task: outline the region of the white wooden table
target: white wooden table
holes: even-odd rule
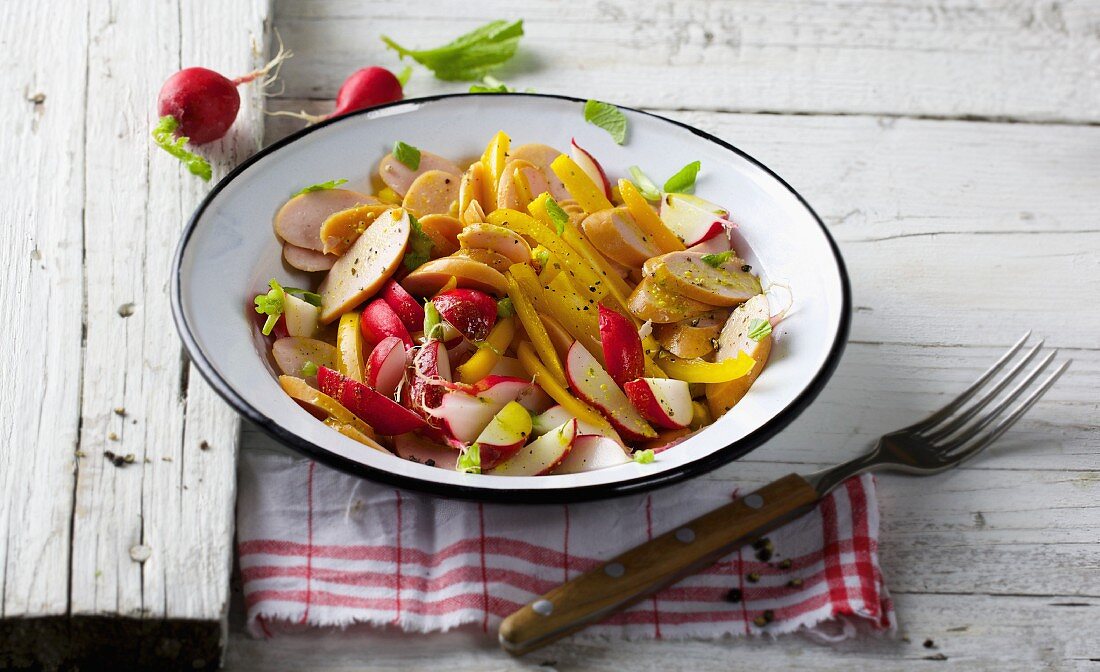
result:
[[[749,485],[848,458],[880,434],[941,404],[1029,327],[1076,361],[1066,376],[990,456],[934,481],[881,477],[883,563],[905,638],[892,641],[862,639],[828,649],[794,636],[775,641],[562,642],[524,660],[510,660],[478,632],[416,637],[368,629],[253,640],[244,635],[239,603],[233,609],[226,664],[230,670],[493,669],[897,669],[942,664],[969,670],[1100,669],[1100,223],[1100,1],[920,0],[840,3],[824,0],[526,2],[289,0],[213,3],[82,1],[59,6],[0,2],[0,122],[0,173],[9,189],[0,217],[0,304],[28,318],[0,321],[0,409],[0,655],[7,624],[100,615],[142,621],[216,623],[225,608],[235,422],[178,355],[164,293],[167,260],[182,220],[204,189],[146,142],[153,98],[162,78],[179,66],[202,63],[236,74],[263,60],[246,47],[273,24],[296,56],[283,70],[284,93],[266,101],[268,108],[326,112],[343,76],[366,64],[400,67],[376,36],[431,47],[492,18],[525,18],[527,33],[517,60],[496,74],[511,85],[641,107],[700,126],[754,154],[803,193],[839,240],[852,275],[855,302],[852,339],[837,373],[821,397],[789,430],[745,459],[706,476]],[[215,152],[222,170],[255,147],[261,123],[258,99],[249,95],[235,134]],[[417,71],[407,88],[409,97],[465,89]],[[119,470],[100,459],[104,449],[136,454],[137,467]],[[268,143],[298,127],[284,118],[267,119]],[[268,441],[245,426],[242,450],[265,449]],[[149,546],[150,559],[135,561],[133,546]],[[136,311],[123,319],[116,310],[133,301]]]

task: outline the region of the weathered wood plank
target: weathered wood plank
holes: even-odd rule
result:
[[[276,3],[276,22],[290,47],[313,54],[288,73],[287,92],[291,96],[331,98],[345,75],[366,64],[396,64],[395,53],[385,50],[377,36],[386,34],[411,47],[434,47],[490,19],[525,18],[524,54],[498,74],[515,86],[652,108],[813,113],[850,113],[952,117],[978,116],[1039,121],[1098,122],[1100,111],[1095,103],[1100,91],[1100,34],[1095,31],[1100,5],[1086,1],[1049,3],[1038,0],[831,2],[827,0],[646,3],[625,1],[539,3],[507,0],[473,3],[455,0],[414,5],[393,0],[369,2],[327,0],[305,3],[283,0]],[[438,90],[465,91],[463,84],[435,85],[428,75],[416,75],[409,89],[411,96]]]
[[[258,66],[261,59],[266,5],[260,2],[219,7],[168,1],[137,6],[99,3],[92,7],[89,88],[97,100],[117,100],[116,106],[89,106],[87,234],[86,247],[89,322],[85,374],[82,447],[88,456],[80,463],[75,514],[72,613],[219,620],[225,611],[231,534],[235,417],[214,400],[199,377],[191,378],[172,330],[167,293],[171,258],[183,222],[206,188],[149,143],[148,130],[158,119],[152,105],[164,77],[181,66],[199,63],[225,73],[244,73]],[[257,148],[263,120],[254,95],[246,92],[245,103],[232,135],[207,151],[223,171]],[[105,449],[134,460],[118,468],[101,455]]]
[[[5,125],[0,137],[0,180],[9,187],[0,214],[0,301],[12,318],[0,321],[0,367],[5,372],[0,388],[0,524],[0,615],[5,619],[65,614],[68,608],[69,540],[79,416],[83,287],[81,210],[84,203],[84,123],[87,22],[85,3],[71,3],[69,11],[58,12],[51,6],[4,3],[0,5],[0,90],[0,117]],[[55,35],[57,43],[47,50],[42,49],[42,35]]]
[[[148,133],[157,120],[155,100],[163,78],[183,66],[200,63],[229,74],[244,74],[264,61],[268,0],[219,5],[164,0],[138,4],[94,0],[58,8],[0,7],[0,42],[8,56],[0,64],[5,89],[25,92],[0,101],[5,182],[15,185],[13,206],[3,209],[3,229],[14,233],[11,244],[2,246],[4,303],[21,313],[1,327],[6,375],[0,400],[14,414],[1,431],[0,582],[0,667],[10,663],[148,665],[202,669],[216,667],[224,643],[231,555],[237,419],[190,370],[174,333],[167,294],[171,259],[183,222],[207,188],[151,143]],[[247,90],[241,113],[228,139],[205,149],[220,175],[258,147],[263,128],[259,93]],[[117,466],[104,455],[108,451],[122,458]],[[58,43],[43,50],[43,35]]]
[[[807,670],[839,672],[870,669],[901,672],[936,665],[938,659],[957,669],[992,672],[1093,669],[1100,654],[1100,643],[1092,636],[1100,603],[1096,599],[1072,600],[1082,606],[1064,606],[1068,601],[1048,598],[897,594],[894,599],[899,610],[909,616],[902,624],[902,639],[864,637],[832,647],[813,643],[802,637],[729,639],[712,641],[642,640],[630,642],[568,639],[521,659],[510,658],[496,647],[492,639],[466,629],[443,634],[417,636],[415,644],[397,631],[358,627],[253,641],[235,630],[226,667],[227,671],[305,670],[348,671],[364,669],[399,669],[412,672],[446,669],[454,672],[527,670],[663,672],[667,670]],[[931,648],[924,647],[925,639],[932,639]]]

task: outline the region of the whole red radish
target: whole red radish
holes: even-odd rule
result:
[[[305,120],[310,123],[314,123],[359,110],[401,100],[403,96],[403,82],[407,77],[408,69],[399,77],[388,70],[378,66],[370,66],[359,69],[346,78],[338,91],[333,111],[326,115],[312,115],[303,111],[299,112],[278,111],[270,114],[278,116],[289,116]]]
[[[280,47],[276,56],[262,68],[232,79],[204,67],[189,67],[176,72],[165,81],[158,96],[158,114],[160,118],[153,134],[156,144],[183,161],[191,172],[208,180],[211,172],[208,162],[183,148],[184,144],[202,145],[222,138],[233,124],[240,107],[239,85],[260,79],[264,87],[274,81],[274,75],[267,77],[293,54]]]

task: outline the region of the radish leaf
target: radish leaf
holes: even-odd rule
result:
[[[412,66],[406,66],[401,72],[396,75],[396,77],[403,89],[407,84],[412,74]]]
[[[184,146],[190,138],[183,136],[173,138],[173,134],[178,129],[179,123],[174,117],[167,115],[160,118],[152,133],[155,144],[184,163],[188,170],[205,181],[209,181],[213,173],[210,165],[204,158],[185,149]]]
[[[284,290],[276,280],[272,279],[269,284],[272,289],[265,294],[260,294],[255,297],[255,309],[258,314],[266,314],[267,318],[262,329],[263,336],[270,335],[284,309],[285,295]]]
[[[407,56],[431,70],[438,79],[449,81],[467,81],[480,79],[493,69],[512,58],[524,33],[522,20],[510,21],[497,19],[459,37],[447,44],[434,49],[414,50],[403,47],[385,35],[381,38],[386,45],[397,52],[403,58]]]
[[[617,144],[622,145],[625,141],[627,130],[627,120],[624,114],[614,105],[590,99],[584,105],[584,117],[586,121],[606,130]]]

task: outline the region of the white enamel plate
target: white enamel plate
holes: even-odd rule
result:
[[[835,243],[808,204],[780,178],[744,152],[697,129],[644,112],[624,109],[630,129],[625,145],[617,146],[603,130],[583,122],[583,100],[531,94],[464,94],[409,100],[319,123],[256,153],[217,185],[199,207],[185,229],[174,262],[172,298],[175,319],[184,344],[201,373],[228,403],[274,438],[323,463],[366,478],[445,496],[529,503],[573,501],[614,496],[668,484],[709,471],[749,452],[790,423],[815,398],[836,366],[848,334],[850,293],[846,272]],[[337,178],[350,179],[348,187],[367,191],[378,162],[398,139],[457,161],[478,157],[487,141],[497,130],[504,130],[516,145],[535,141],[566,149],[572,136],[598,158],[611,177],[628,175],[628,166],[638,165],[659,181],[695,159],[703,164],[695,194],[728,208],[754,253],[748,260],[765,281],[790,286],[796,303],[779,327],[769,363],[746,397],[717,422],[644,465],[632,463],[587,473],[534,477],[510,477],[464,474],[427,466],[377,452],[335,432],[309,415],[281,390],[262,344],[251,307],[251,297],[265,290],[271,277],[296,286],[310,286],[318,280],[284,266],[272,226],[273,214],[302,186]]]

